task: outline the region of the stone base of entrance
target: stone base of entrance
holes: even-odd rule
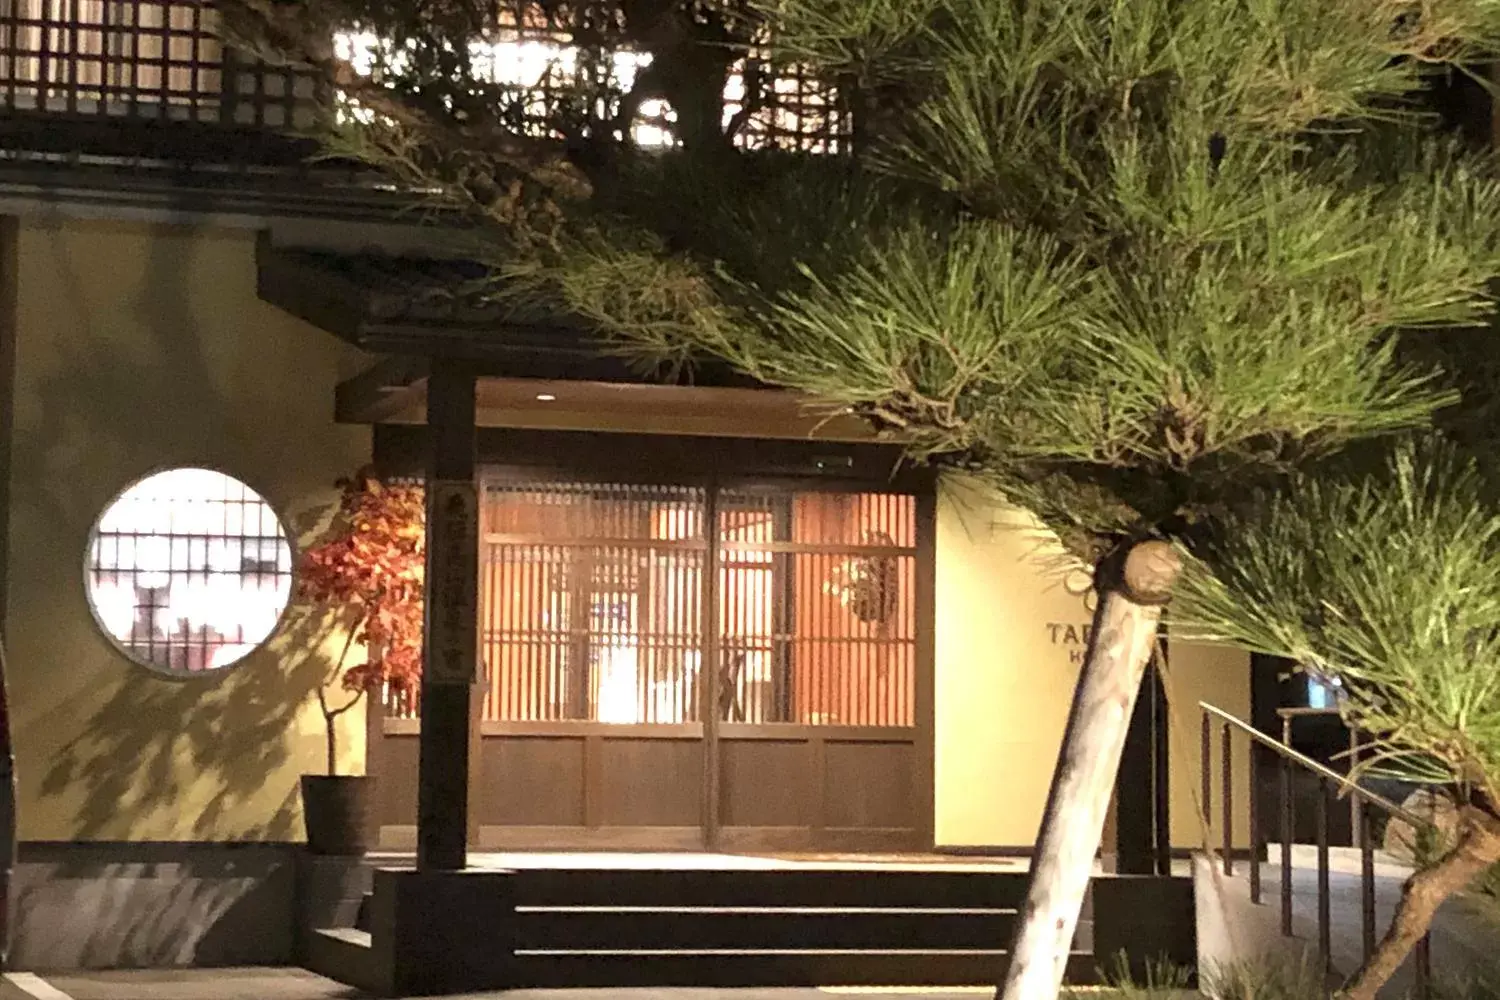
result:
[[[368,914],[373,977],[365,985],[382,995],[411,996],[502,989],[515,985],[513,926],[516,915],[511,886],[514,876],[510,871],[471,869],[453,872],[377,869]]]

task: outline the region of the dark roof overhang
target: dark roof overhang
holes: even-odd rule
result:
[[[375,251],[344,253],[318,249],[277,247],[262,239],[257,256],[257,290],[261,299],[370,353],[418,359],[440,358],[472,362],[478,373],[504,377],[752,388],[765,387],[721,362],[703,361],[669,370],[650,370],[626,356],[620,349],[578,325],[565,322],[518,323],[484,298],[463,293],[485,276],[484,266],[468,260],[394,255]]]

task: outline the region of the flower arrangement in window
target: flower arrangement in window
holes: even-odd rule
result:
[[[851,557],[834,569],[825,585],[826,591],[832,595],[863,624],[887,623],[895,611],[897,594],[897,569],[895,560],[891,556],[868,555]],[[874,531],[864,533],[863,544],[873,547],[894,547],[894,541],[885,532]]]
[[[297,584],[297,597],[307,605],[330,614],[346,634],[342,652],[317,692],[327,729],[327,774],[337,774],[336,718],[353,708],[368,693],[416,691],[421,671],[425,550],[424,493],[420,485],[382,482],[369,467],[337,482],[341,492],[340,504],[324,538],[303,553]],[[353,666],[345,666],[355,644],[363,647],[365,659]],[[349,696],[341,704],[332,704],[333,688],[340,688]]]

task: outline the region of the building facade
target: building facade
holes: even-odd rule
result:
[[[84,28],[60,49],[52,0],[19,0],[0,15],[8,46],[0,187],[0,590],[19,781],[18,963],[35,967],[275,959],[293,945],[255,916],[292,889],[285,851],[303,837],[299,776],[324,771],[325,738],[315,693],[340,645],[278,606],[336,498],[334,480],[371,461],[393,477],[424,474],[424,345],[460,336],[489,345],[477,351],[481,646],[470,772],[470,845],[477,849],[1025,853],[1035,836],[1088,632],[1087,587],[1048,568],[1055,546],[1021,511],[911,469],[858,426],[819,423],[791,396],[727,379],[693,386],[643,382],[583,346],[485,329],[485,318],[421,308],[420,290],[457,265],[442,231],[409,222],[399,199],[336,172],[312,174],[278,129],[296,117],[296,81],[240,71],[179,4],[130,3],[132,21],[108,22],[116,4],[76,4]],[[1171,644],[1168,676],[1170,844],[1200,847],[1198,701],[1250,717],[1250,664],[1238,651]],[[378,780],[382,846],[403,851],[414,842],[417,719],[411,701],[387,697],[340,717],[341,762]],[[156,76],[105,57],[129,33],[163,40]],[[141,511],[208,502],[222,523],[178,528]],[[241,492],[204,497],[153,475],[201,469]],[[259,928],[234,944],[204,942],[214,927]],[[717,670],[715,705],[702,697],[708,670]]]

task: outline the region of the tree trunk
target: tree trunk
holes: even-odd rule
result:
[[[8,702],[8,691],[3,639],[0,639],[0,972],[10,968],[11,929],[10,924],[12,875],[17,853],[17,826],[14,757]]]
[[[1092,872],[1130,719],[1157,632],[1161,610],[1181,566],[1171,546],[1156,541],[1137,544],[1119,560],[1120,572],[1102,564],[1098,571],[1100,598],[1032,863],[1028,895],[1019,917],[1007,974],[1000,993],[1002,1000],[1055,1000],[1061,986],[1083,900]]]
[[[325,713],[326,746],[327,764],[327,775],[332,776],[337,775],[336,764],[337,757],[336,726],[336,716]]]
[[[1402,896],[1391,924],[1380,943],[1343,994],[1345,1000],[1375,1000],[1377,991],[1389,981],[1413,948],[1429,929],[1437,909],[1453,894],[1464,889],[1489,867],[1500,861],[1500,820],[1471,805],[1461,808],[1455,845],[1432,867],[1412,875],[1403,886]]]

